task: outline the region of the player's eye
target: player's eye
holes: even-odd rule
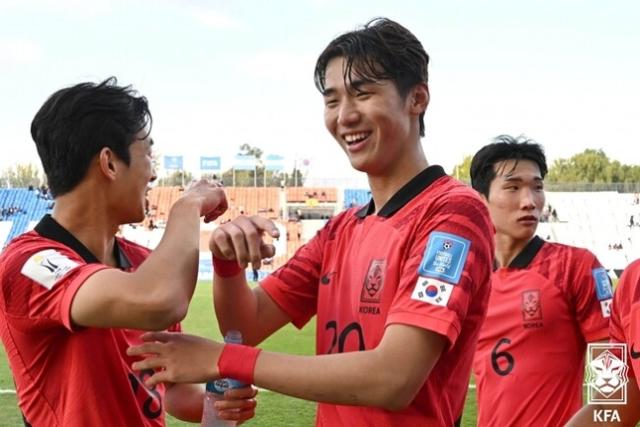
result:
[[[329,99],[325,100],[325,107],[329,108],[333,108],[333,107],[337,106],[338,102],[337,100],[333,99]]]

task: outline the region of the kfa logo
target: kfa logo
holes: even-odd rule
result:
[[[361,301],[367,303],[379,303],[381,298],[384,282],[386,266],[386,260],[382,259],[375,259],[370,262],[368,271],[364,281],[361,293]]]
[[[534,321],[538,321],[542,320],[542,311],[540,297],[540,290],[529,290],[522,293],[522,314],[524,322]]]
[[[587,350],[587,370],[588,404],[627,404],[627,385],[628,381],[627,352],[626,344],[610,343],[590,343]],[[593,411],[593,422],[620,421],[620,417],[617,409],[598,409]]]

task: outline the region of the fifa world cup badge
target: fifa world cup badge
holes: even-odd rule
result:
[[[626,404],[627,400],[628,367],[627,362],[627,344],[611,343],[588,343],[586,367],[587,372],[588,404],[615,405]],[[593,422],[620,422],[620,417],[616,409],[596,409],[593,414]]]

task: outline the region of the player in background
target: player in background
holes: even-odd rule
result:
[[[414,35],[396,22],[377,18],[361,29],[336,37],[323,51],[316,64],[315,81],[325,103],[324,123],[355,169],[367,174],[373,198],[367,205],[346,210],[333,218],[281,268],[261,282],[259,287],[250,289],[242,272],[245,265],[259,266],[262,259],[273,255],[272,248],[262,244],[261,233],[278,234],[272,222],[259,217],[240,217],[214,230],[210,243],[214,258],[214,303],[222,331],[239,328],[249,345],[256,345],[290,322],[300,328],[317,315],[316,356],[297,356],[264,352],[248,346],[223,345],[197,337],[178,334],[156,333],[147,335],[148,343],[132,349],[130,354],[152,354],[146,361],[135,364],[137,368],[161,367],[166,370],[151,377],[149,384],[167,381],[191,382],[231,376],[278,392],[318,402],[317,424],[322,426],[395,425],[450,426],[461,416],[477,336],[487,303],[493,247],[491,238],[492,226],[485,206],[474,191],[446,175],[440,166],[429,166],[419,138],[424,134],[424,115],[430,98],[427,83],[428,56]]]
[[[626,404],[618,405],[591,404],[584,407],[575,415],[567,425],[569,427],[596,426],[636,426],[640,419],[640,391],[638,387],[640,383],[640,260],[636,260],[627,267],[621,276],[615,291],[613,300],[609,330],[611,343],[626,343],[628,352],[627,356],[628,376]],[[593,415],[595,410],[617,410],[620,420],[607,423],[595,421]]]
[[[528,139],[502,135],[476,153],[471,164],[472,187],[481,194],[487,204],[496,232],[495,268],[492,277],[492,289],[486,318],[482,326],[473,365],[477,386],[478,426],[556,426],[565,423],[582,405],[582,386],[584,375],[584,359],[587,343],[608,338],[608,322],[612,294],[607,272],[589,250],[544,241],[535,234],[540,216],[545,204],[544,179],[547,172],[546,160],[541,146]]]
[[[164,409],[183,420],[200,421],[204,388],[197,385],[163,385],[147,388],[143,380],[152,374],[153,370],[133,371],[129,366],[137,359],[126,355],[126,347],[139,342],[144,330],[180,330],[179,322],[185,315],[196,284],[200,217],[211,221],[227,209],[226,195],[218,185],[203,181],[194,185],[172,206],[163,239],[154,252],[115,235],[120,225],[144,220],[145,195],[155,176],[152,161],[151,117],[146,99],[127,87],[118,86],[112,77],[99,84],[83,83],[57,91],[42,106],[33,120],[31,130],[55,203],[52,215],[46,215],[33,230],[14,239],[0,255],[0,332],[17,388],[18,402],[27,426],[164,426]],[[248,400],[225,401],[226,406],[239,408],[239,413],[225,411],[223,417],[252,417],[255,402]],[[255,391],[245,387],[234,396],[250,398]]]

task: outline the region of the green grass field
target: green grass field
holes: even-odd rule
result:
[[[314,425],[315,404],[264,390],[258,394],[258,405],[256,418],[243,425],[249,426],[284,427],[302,427]],[[213,312],[211,297],[211,282],[202,282],[198,285],[187,316],[183,324],[183,331],[220,340],[221,336]],[[313,354],[315,345],[315,322],[311,321],[301,332],[289,325],[263,343],[261,348],[273,351],[285,352],[292,354]],[[14,385],[3,349],[0,345],[0,390],[4,390],[0,397],[0,427],[22,426],[22,420],[17,406],[15,393],[3,392],[7,390],[14,390]],[[476,416],[475,390],[471,389],[468,394],[462,425],[467,426],[476,426]],[[174,427],[194,424],[185,423],[168,416],[166,425]]]

